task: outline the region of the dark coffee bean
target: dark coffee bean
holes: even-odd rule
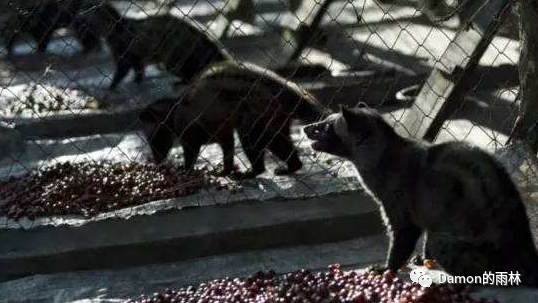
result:
[[[32,219],[39,217],[62,215],[75,215],[90,216],[100,212],[104,212],[123,208],[160,199],[179,197],[196,193],[200,189],[210,187],[227,187],[205,171],[197,170],[188,173],[176,167],[166,166],[157,166],[150,164],[128,163],[93,162],[73,163],[66,162],[40,169],[23,176],[10,178],[8,181],[0,182],[0,198],[3,202],[0,208],[0,212],[15,220],[25,217]]]
[[[247,278],[225,278],[202,283],[196,289],[192,286],[173,291],[169,289],[159,294],[154,294],[151,298],[143,297],[129,301],[138,303],[147,302],[193,302],[254,303],[359,303],[452,303],[455,296],[468,303],[490,302],[486,300],[474,300],[469,297],[468,292],[462,292],[463,288],[449,288],[444,285],[434,285],[429,288],[424,288],[402,281],[387,274],[344,272],[338,267],[331,266],[328,271],[313,273],[307,270],[302,270],[278,276],[273,271],[263,272],[258,272]]]

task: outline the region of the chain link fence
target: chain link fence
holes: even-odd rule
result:
[[[361,188],[350,163],[333,156],[314,152],[301,129],[304,123],[316,121],[340,105],[354,106],[363,101],[384,114],[404,135],[424,137],[419,125],[433,119],[438,128],[428,133],[433,141],[466,140],[498,155],[507,166],[526,198],[538,198],[536,155],[518,144],[505,145],[518,114],[518,71],[519,45],[517,8],[504,6],[509,1],[315,0],[214,0],[109,0],[30,0],[0,2],[1,47],[0,52],[0,189],[0,226],[7,229],[53,226],[145,214],[166,210],[279,198],[301,199],[355,191]],[[458,41],[457,35],[474,32],[479,34]],[[439,108],[445,101],[451,104],[440,112]]]

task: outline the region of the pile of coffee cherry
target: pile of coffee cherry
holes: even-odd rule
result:
[[[217,178],[202,170],[187,171],[172,166],[135,163],[90,162],[76,163],[66,162],[44,168],[0,183],[0,216],[5,216],[17,220],[24,217],[31,219],[38,217],[61,215],[77,215],[90,216],[101,213],[156,200],[191,195],[203,188],[226,189]]]
[[[13,102],[3,109],[4,113],[10,115],[17,115],[26,113],[34,115],[45,112],[66,110],[97,109],[99,106],[98,101],[94,98],[77,89],[59,87],[35,83],[32,83],[21,92],[17,97],[17,102]]]
[[[126,302],[133,303],[205,303],[215,302],[224,303],[454,303],[498,303],[498,301],[484,299],[476,300],[469,296],[470,287],[465,285],[452,285],[448,284],[436,285],[427,288],[411,282],[404,281],[390,271],[379,273],[371,271],[361,273],[354,271],[343,271],[338,264],[329,266],[328,270],[320,272],[314,272],[304,269],[278,276],[274,271],[260,272],[246,278],[225,278],[202,283],[196,287],[191,286],[175,290],[168,289],[161,293],[156,293],[150,296],[143,296]]]

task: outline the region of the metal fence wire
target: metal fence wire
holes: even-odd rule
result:
[[[497,155],[506,164],[525,196],[537,196],[536,154],[506,143],[519,112],[519,41],[517,8],[508,1],[312,0],[27,0],[0,2],[0,180],[0,226],[7,228],[32,228],[43,225],[154,213],[161,210],[265,200],[279,197],[298,199],[348,192],[361,188],[351,164],[337,157],[313,151],[301,127],[339,110],[339,105],[356,106],[360,101],[381,112],[402,134],[435,141],[466,140]]]

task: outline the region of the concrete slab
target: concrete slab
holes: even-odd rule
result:
[[[30,275],[68,271],[108,268],[121,268],[130,266],[174,261],[251,249],[255,249],[286,245],[311,244],[342,240],[381,233],[383,229],[376,207],[370,198],[361,193],[350,193],[303,200],[285,200],[275,199],[261,203],[249,201],[223,206],[209,206],[158,212],[148,216],[117,217],[85,224],[77,227],[63,226],[35,228],[31,230],[0,230],[0,242],[7,244],[0,247],[0,280],[7,280]]]
[[[371,236],[354,240],[316,245],[302,245],[276,249],[254,250],[177,262],[114,270],[87,271],[33,276],[7,282],[0,283],[0,302],[5,303],[71,302],[86,303],[92,302],[111,303],[123,302],[126,298],[135,297],[141,294],[162,291],[166,288],[177,288],[216,278],[245,276],[260,270],[272,269],[279,273],[284,273],[302,268],[311,268],[315,270],[322,270],[330,264],[340,263],[346,268],[359,268],[371,263],[378,262],[384,257],[387,244],[384,236]]]
[[[25,143],[20,134],[17,130],[15,130],[8,125],[3,123],[0,120],[0,161],[4,158],[14,154],[21,153],[25,148]]]

